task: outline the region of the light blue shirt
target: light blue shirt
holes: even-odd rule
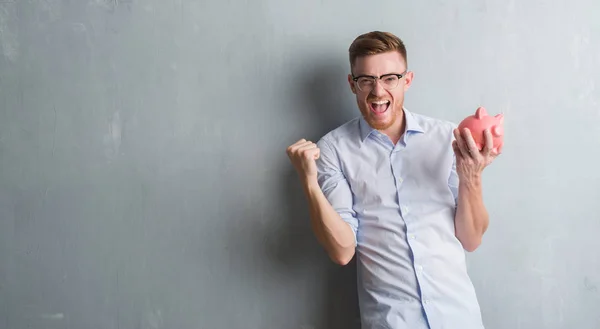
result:
[[[385,134],[371,128],[362,117],[355,118],[323,136],[318,142],[320,157],[317,163],[319,184],[330,203],[355,233],[359,303],[363,329],[484,329],[475,291],[466,269],[465,251],[455,235],[454,222],[458,189],[458,179],[452,145],[454,124],[404,110],[406,123],[405,134],[395,146]]]

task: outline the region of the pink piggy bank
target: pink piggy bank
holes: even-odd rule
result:
[[[479,107],[474,114],[464,119],[458,126],[461,132],[465,128],[469,129],[478,148],[481,151],[485,145],[485,139],[484,130],[489,128],[493,138],[493,152],[497,153],[502,149],[503,143],[503,114],[498,114],[495,116],[489,116],[484,107]]]

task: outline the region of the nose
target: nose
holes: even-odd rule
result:
[[[377,79],[375,82],[375,83],[371,92],[374,96],[382,96],[385,94],[385,90],[382,85],[381,80]]]

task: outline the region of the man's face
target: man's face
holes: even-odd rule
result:
[[[392,125],[402,122],[396,118],[402,118],[402,111],[405,91],[409,88],[413,76],[412,72],[406,73],[406,66],[404,60],[399,52],[394,51],[379,54],[360,57],[355,60],[353,71],[348,77],[351,89],[356,96],[358,106],[363,116],[370,126],[376,129],[384,131],[389,128],[399,128]],[[381,79],[371,80],[359,77],[381,77]],[[355,78],[359,78],[358,82],[353,80],[352,73]],[[399,78],[393,74],[397,75],[401,74],[403,77]]]

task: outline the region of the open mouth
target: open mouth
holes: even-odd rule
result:
[[[384,100],[380,101],[370,102],[369,105],[372,112],[376,114],[381,114],[385,112],[386,112],[390,105],[390,101],[388,100]]]

